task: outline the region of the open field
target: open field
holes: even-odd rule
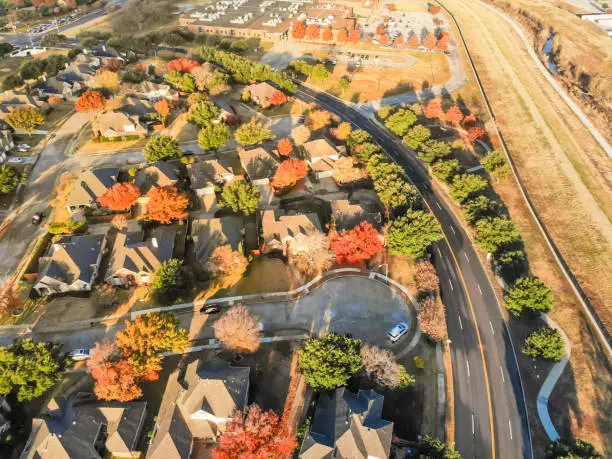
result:
[[[505,138],[524,182],[541,216],[567,261],[605,320],[611,324],[610,300],[612,296],[612,286],[602,281],[601,274],[612,269],[612,257],[609,214],[612,208],[609,191],[610,164],[604,153],[565,105],[541,77],[509,25],[494,13],[482,8],[471,8],[456,0],[448,0],[443,3],[454,13],[462,29]],[[562,435],[571,433],[595,444],[604,454],[610,451],[611,426],[601,415],[610,412],[610,365],[591,330],[571,289],[562,275],[528,211],[513,180],[494,184],[494,189],[508,207],[512,219],[520,227],[532,272],[543,279],[553,290],[556,304],[550,316],[559,323],[572,341],[572,355],[570,365],[559,382],[549,404],[553,421]],[[535,410],[536,396],[545,371],[543,366],[534,369],[529,359],[519,358],[524,380],[536,455],[541,452],[546,439]],[[462,90],[463,99],[472,107],[472,102],[482,106],[473,82]],[[516,343],[528,324],[512,320],[511,330]]]

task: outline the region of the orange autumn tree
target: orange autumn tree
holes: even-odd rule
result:
[[[94,393],[99,399],[106,400],[117,400],[121,402],[127,402],[138,398],[142,395],[142,391],[136,382],[136,376],[133,367],[125,360],[120,360],[114,363],[108,362],[104,362],[92,370],[92,376],[95,380]]]
[[[80,96],[75,105],[76,111],[81,113],[98,111],[103,109],[107,101],[106,100],[103,95],[100,91],[91,90],[87,91]]]
[[[297,181],[307,176],[308,170],[305,162],[298,159],[291,158],[282,162],[279,166],[272,180],[272,185],[275,190],[278,191],[294,186],[297,182]]]
[[[293,149],[293,146],[291,142],[288,138],[283,138],[285,139],[282,139],[278,142],[277,149],[280,155],[286,157],[290,157],[292,153]]]
[[[386,31],[385,25],[381,24],[377,26],[376,31],[376,35],[383,35]]]
[[[369,222],[363,222],[352,230],[344,230],[340,232],[334,232],[329,235],[330,245],[336,256],[337,263],[349,262],[347,263],[358,263],[369,259],[374,255],[382,250],[383,247],[377,230]]]
[[[429,33],[425,38],[422,43],[425,48],[429,50],[433,50],[435,48],[437,41],[435,36],[431,33]]]
[[[348,39],[348,41],[354,44],[358,44],[361,40],[361,34],[359,30],[357,29],[353,29],[350,33]]]
[[[282,105],[288,101],[287,97],[282,91],[278,90],[276,90],[268,100],[268,103],[271,105],[278,106]]]
[[[303,22],[299,21],[293,25],[292,32],[292,37],[296,39],[302,39],[305,37],[306,33],[306,28]]]
[[[192,70],[201,65],[196,61],[188,59],[174,59],[169,62],[167,67],[170,72],[174,71],[182,73],[191,73]]]
[[[338,42],[342,43],[346,43],[348,39],[348,33],[346,29],[345,28],[341,28],[338,32],[337,39]]]
[[[404,44],[404,39],[402,35],[400,35],[395,39],[394,44],[394,46],[400,48],[398,47],[402,47]]]
[[[450,39],[450,35],[448,32],[444,32],[440,34],[438,41],[436,45],[436,49],[442,51],[446,51],[448,48],[448,44]]]
[[[314,24],[309,24],[306,30],[306,36],[308,39],[315,40],[319,38],[320,32],[320,26],[316,24],[312,23]]]
[[[446,112],[445,117],[446,121],[453,123],[455,125],[457,125],[463,120],[464,116],[459,107],[455,106],[453,106]]]
[[[170,105],[167,100],[163,99],[161,99],[161,100],[155,103],[154,108],[157,113],[159,116],[160,121],[165,127],[167,119],[170,113],[171,108]]]
[[[429,10],[430,14],[434,15],[438,14],[441,10],[441,7],[437,5],[432,5]]]
[[[325,28],[322,33],[322,39],[325,41],[329,41],[333,40],[333,33],[331,27],[327,27],[329,28]]]
[[[147,195],[149,199],[147,206],[147,215],[150,219],[158,222],[162,224],[169,224],[173,221],[186,217],[187,215],[186,209],[189,203],[189,198],[185,195],[180,193],[176,187],[172,186],[153,188]]]
[[[474,142],[479,139],[483,138],[486,134],[486,132],[483,128],[479,127],[471,127],[468,131],[467,135],[468,139],[470,142]]]
[[[379,37],[379,43],[381,46],[385,46],[389,45],[390,40],[387,34],[384,34]]]
[[[249,406],[244,414],[238,412],[227,425],[224,432],[222,432],[212,453],[213,459],[233,459],[237,458],[266,459],[271,458],[280,459],[292,457],[293,451],[297,446],[297,441],[291,434],[288,426],[278,415],[271,410],[264,412],[257,404]]]
[[[426,118],[432,119],[433,118],[440,118],[443,114],[441,103],[439,99],[431,99],[425,107],[423,108],[423,112]]]
[[[137,186],[130,182],[124,183],[117,183],[110,188],[103,194],[98,199],[99,204],[113,211],[122,211],[131,207],[141,195],[140,189]]]
[[[414,48],[418,48],[420,45],[420,41],[417,35],[413,33],[408,42],[409,47]]]

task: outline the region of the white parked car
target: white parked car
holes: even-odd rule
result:
[[[80,361],[88,359],[91,355],[91,349],[75,349],[69,353],[70,358],[74,361]]]
[[[392,328],[386,332],[386,334],[390,340],[390,341],[394,343],[400,339],[409,329],[409,325],[404,322],[399,322]]]

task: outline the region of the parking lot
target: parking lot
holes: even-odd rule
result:
[[[400,35],[406,40],[414,33],[421,39],[429,33],[439,34],[441,32],[448,30],[448,26],[441,15],[435,17],[439,24],[434,23],[434,16],[426,12],[409,12],[381,10],[377,10],[369,19],[368,23],[361,24],[362,33],[376,37],[376,30],[378,26],[386,22],[388,35],[391,43]],[[377,44],[378,40],[374,38],[372,43]],[[387,22],[385,18],[390,18]]]

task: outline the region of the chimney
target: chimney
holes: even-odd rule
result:
[[[151,240],[152,246],[156,248],[159,248],[157,238],[155,237],[154,236]]]

